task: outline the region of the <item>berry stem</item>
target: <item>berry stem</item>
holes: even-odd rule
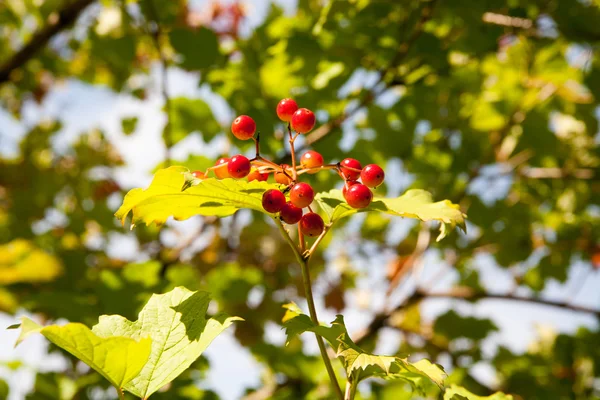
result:
[[[332,225],[330,224],[326,224],[322,232],[317,238],[309,250],[304,253],[304,257],[306,261],[307,262],[313,254],[318,246],[326,235],[330,229]]]
[[[319,322],[315,307],[311,284],[311,280],[308,265],[308,260],[304,258],[284,227],[280,220],[276,218],[275,221],[281,233],[294,252],[295,255],[301,267],[305,294],[307,301],[311,320],[318,326]],[[317,334],[315,334],[319,349],[336,396],[340,400],[344,400],[344,396],[338,382],[329,357],[322,337]]]
[[[255,141],[255,152],[256,154],[255,159],[259,159],[260,157],[260,132],[257,132],[255,139],[253,136],[253,140]]]
[[[294,136],[292,136],[291,124],[288,123],[288,128],[289,140],[292,163],[293,182],[296,182],[298,174],[296,168],[296,156],[295,152],[294,143],[295,140],[298,135]]]
[[[298,223],[298,234],[300,249],[300,253],[303,254],[306,250],[306,243],[304,238],[304,234],[302,232],[300,228],[300,226]]]

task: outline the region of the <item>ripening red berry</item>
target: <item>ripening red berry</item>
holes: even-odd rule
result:
[[[352,186],[361,183],[357,181],[346,181],[342,189],[342,193],[345,198],[348,189]]]
[[[267,173],[262,173],[257,170],[258,169],[254,169],[248,174],[247,178],[248,182],[250,182],[255,180],[260,181],[266,181],[268,178],[269,174]]]
[[[287,176],[282,172],[277,172],[274,174],[275,180],[276,182],[285,185],[289,185],[293,179],[289,178],[292,176],[292,171],[290,166],[286,164],[283,164],[282,166],[289,176]]]
[[[341,166],[341,171],[344,176],[347,180],[357,180],[360,175],[362,167],[359,161],[355,159],[349,158],[343,159],[340,164]]]
[[[382,168],[376,164],[369,164],[362,169],[360,176],[361,180],[363,184],[369,187],[374,188],[380,185],[384,180],[385,174]]]
[[[300,220],[299,225],[301,232],[305,235],[311,237],[319,236],[323,232],[324,228],[324,223],[322,218],[318,214],[311,212],[302,216]]]
[[[246,140],[251,139],[254,135],[256,131],[256,123],[251,117],[244,115],[239,116],[232,122],[231,129],[232,132],[235,137],[241,140]]]
[[[278,116],[282,121],[287,122],[291,121],[293,115],[298,109],[298,105],[293,99],[287,98],[282,100],[277,104],[276,112]]]
[[[348,188],[344,197],[349,205],[354,208],[359,209],[368,207],[372,200],[373,196],[372,192],[366,185],[360,184],[355,184]]]
[[[263,195],[262,200],[262,206],[267,212],[274,213],[280,212],[282,208],[286,203],[286,199],[284,194],[280,191],[275,189],[271,189],[266,191]]]
[[[215,164],[215,166],[219,166],[213,170],[215,174],[215,176],[219,179],[223,179],[231,177],[228,171],[228,166],[226,165],[229,161],[231,159],[223,157],[225,158],[220,158]]]
[[[248,175],[251,167],[250,162],[245,156],[241,155],[237,155],[232,157],[229,161],[227,169],[231,177],[236,178],[242,178]]]
[[[192,174],[193,177],[197,179],[201,179],[201,180],[206,178],[206,176],[204,172],[200,171],[193,171]]]
[[[294,185],[290,191],[290,199],[291,203],[300,208],[304,208],[309,206],[312,202],[314,198],[314,192],[312,188],[308,183],[301,182]]]
[[[303,154],[300,161],[303,168],[308,169],[320,168],[324,164],[324,160],[322,154],[312,150],[310,150]],[[314,171],[309,173],[315,173],[319,171]]]
[[[282,207],[280,211],[280,216],[281,220],[282,220],[288,224],[296,224],[301,218],[303,213],[302,209],[295,206],[290,202],[286,202]]]
[[[291,126],[293,130],[299,133],[303,134],[307,133],[311,131],[315,124],[316,120],[314,113],[308,109],[304,108],[299,108],[293,115],[291,121]]]

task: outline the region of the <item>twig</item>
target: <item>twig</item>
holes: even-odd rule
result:
[[[0,66],[0,84],[9,80],[12,72],[16,69],[21,67],[26,63],[58,33],[72,25],[84,9],[95,0],[78,0],[66,4],[63,9],[51,14],[48,18],[46,25],[32,35],[31,39],[9,59]]]

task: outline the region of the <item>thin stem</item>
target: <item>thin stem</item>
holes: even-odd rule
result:
[[[308,265],[306,259],[304,258],[279,219],[274,219],[281,233],[294,252],[295,255],[301,267],[305,294],[309,309],[311,320],[318,325],[319,323],[314,302]],[[322,337],[317,334],[315,334],[318,346],[324,363],[332,385],[338,399],[340,400],[344,400],[344,396],[338,382],[326,349]]]
[[[305,259],[308,261],[315,251],[318,246],[326,235],[330,229],[332,225],[330,224],[325,226],[323,231],[317,238],[311,247],[305,254]]]
[[[357,384],[356,385],[357,380],[356,379],[352,379],[352,377],[349,377],[347,381],[345,389],[344,400],[353,400],[355,396],[356,392],[356,388]]]
[[[123,390],[121,388],[117,388],[117,392],[120,400],[125,400],[125,396]]]
[[[304,253],[306,249],[306,243],[304,238],[304,234],[303,234],[301,229],[300,228],[300,224],[298,224],[298,234],[300,249],[301,254],[305,254]]]
[[[297,176],[298,176],[296,168],[296,155],[295,153],[294,142],[297,136],[297,134],[294,138],[292,135],[291,126],[288,122],[288,128],[289,140],[291,157],[292,161],[292,165],[293,181],[296,182],[297,180]]]

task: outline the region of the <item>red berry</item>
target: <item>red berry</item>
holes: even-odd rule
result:
[[[349,158],[345,158],[340,164],[342,173],[347,180],[357,180],[360,175],[362,167],[359,161],[355,159]]]
[[[359,184],[359,182],[357,181],[346,181],[342,189],[342,193],[345,198],[347,191],[350,187],[354,185]]]
[[[314,198],[314,192],[312,188],[308,183],[301,182],[294,185],[290,191],[290,199],[291,203],[300,208],[308,207],[312,202]]]
[[[204,172],[200,171],[193,171],[192,174],[193,177],[197,179],[201,179],[201,180],[206,178],[206,176]]]
[[[263,173],[259,172],[256,168],[249,173],[247,178],[249,183],[250,182],[255,180],[260,181],[266,181],[268,178],[269,174],[267,173]]]
[[[298,110],[298,106],[296,102],[292,99],[287,98],[281,100],[278,104],[276,110],[278,116],[281,120],[285,122],[289,122],[292,118],[293,114]]]
[[[271,189],[266,191],[263,195],[262,200],[262,206],[266,211],[271,213],[275,213],[279,212],[286,203],[286,199],[284,194],[278,190],[274,189]]]
[[[320,153],[310,150],[303,154],[300,161],[303,168],[310,169],[323,167],[324,162],[323,156]],[[309,173],[315,173],[319,171],[313,171]]]
[[[369,164],[363,168],[360,175],[362,183],[367,186],[374,188],[380,185],[384,180],[385,174],[382,168],[376,164]]]
[[[227,169],[231,177],[236,178],[242,178],[248,175],[251,167],[250,162],[245,156],[241,155],[237,155],[232,157],[229,161]]]
[[[215,164],[215,166],[220,166],[213,170],[215,174],[215,175],[218,179],[222,179],[229,178],[230,176],[227,165],[223,165],[228,163],[230,159],[228,158],[220,158]]]
[[[231,128],[233,135],[237,138],[241,140],[246,140],[251,139],[254,135],[256,131],[256,124],[254,120],[250,117],[245,115],[241,115],[236,118],[232,123]]]
[[[285,171],[286,171],[288,175],[287,175],[282,172],[276,172],[274,176],[275,176],[275,180],[276,182],[284,185],[289,185],[293,179],[289,178],[292,176],[292,171],[290,166],[286,164],[281,165]]]
[[[323,232],[324,228],[324,223],[322,218],[316,213],[311,212],[302,216],[299,224],[301,232],[305,235],[310,237],[314,237],[319,235]]]
[[[373,196],[372,192],[366,185],[360,184],[355,184],[348,188],[344,197],[349,205],[354,208],[358,209],[365,208],[371,203]]]
[[[304,108],[299,108],[293,115],[291,121],[291,126],[293,130],[299,133],[303,134],[307,133],[311,131],[315,124],[316,120],[314,113],[308,109]]]
[[[302,215],[302,209],[297,207],[290,202],[286,202],[282,207],[280,211],[280,216],[281,220],[282,220],[288,224],[295,224],[301,219]]]

